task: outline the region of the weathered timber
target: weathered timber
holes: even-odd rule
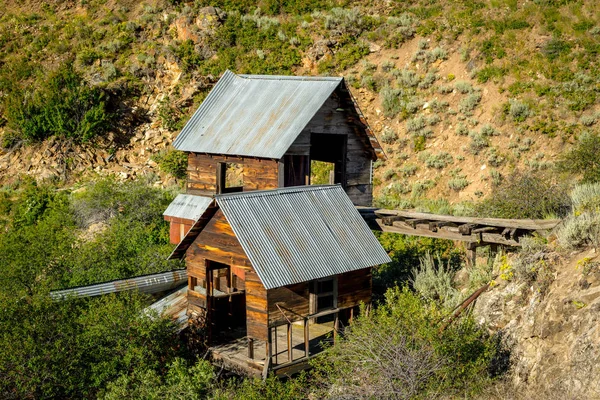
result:
[[[547,232],[556,226],[561,220],[535,220],[462,217],[396,210],[391,210],[357,207],[358,211],[363,217],[371,229],[410,235],[473,242],[479,242],[483,244],[497,244],[511,246],[520,246],[519,241],[520,237],[535,232]],[[427,228],[421,227],[427,223]]]
[[[424,219],[429,221],[450,222],[457,224],[475,224],[485,226],[496,226],[502,228],[511,228],[536,231],[551,230],[559,224],[560,220],[509,219],[491,218],[464,217],[408,211],[398,210],[389,210],[361,207],[357,207],[358,210],[365,219],[369,217],[374,218],[382,218],[388,216],[399,216],[408,219]]]
[[[414,228],[416,228],[417,225],[422,224],[428,224],[429,222],[429,220],[425,219],[406,219],[404,222],[408,225]]]

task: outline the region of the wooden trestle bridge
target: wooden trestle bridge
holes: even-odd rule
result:
[[[536,233],[545,236],[562,221],[557,219],[546,220],[461,217],[410,211],[357,207],[360,213],[372,230],[410,235],[452,240],[465,242],[468,253],[468,262],[474,263],[476,248],[482,246],[490,246],[493,252],[503,247],[520,247],[522,238]]]

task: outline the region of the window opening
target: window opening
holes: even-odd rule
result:
[[[242,164],[236,163],[222,162],[218,164],[217,173],[217,193],[226,193],[239,192],[243,191],[243,175],[244,173]]]

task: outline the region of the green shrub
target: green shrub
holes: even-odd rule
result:
[[[73,68],[72,64],[65,64],[49,74],[42,82],[39,88],[28,90],[16,87],[4,98],[4,109],[9,128],[16,132],[20,138],[30,141],[41,141],[53,135],[78,141],[87,141],[96,136],[102,135],[116,123],[116,116],[108,112],[107,104],[108,98],[107,94],[101,89],[87,86],[80,75]]]
[[[439,322],[447,313],[446,309],[423,299],[406,288],[396,288],[386,293],[385,302],[365,316],[360,316],[344,336],[327,352],[326,356],[315,363],[318,375],[324,378],[321,390],[316,397],[340,398],[383,398],[407,399],[436,397],[439,393],[458,398],[473,398],[490,380],[487,370],[496,351],[494,341],[470,317],[462,318],[440,333]]]
[[[470,94],[459,102],[459,111],[465,114],[472,112],[479,104],[482,98],[481,93],[475,92]]]
[[[456,90],[462,94],[467,94],[473,92],[474,88],[473,88],[472,84],[466,81],[456,81],[455,86]]]
[[[423,116],[419,116],[414,118],[409,119],[406,123],[406,128],[407,132],[416,132],[422,129],[426,126],[426,121],[424,117]]]
[[[387,117],[393,118],[401,111],[402,107],[401,99],[400,97],[402,92],[398,89],[393,89],[388,86],[383,88],[380,93],[382,106],[384,114]]]
[[[458,192],[462,190],[467,187],[470,183],[466,178],[465,176],[458,176],[452,178],[448,180],[448,186],[450,189]]]
[[[565,154],[558,163],[558,167],[563,170],[574,174],[582,176],[581,183],[587,183],[600,182],[600,160],[598,156],[600,153],[600,135],[585,132],[580,137],[578,142],[573,149]]]
[[[172,149],[168,149],[168,150],[160,152],[151,158],[158,164],[161,171],[168,173],[175,177],[179,179],[185,179],[187,175],[187,162],[188,164],[187,155],[185,152],[179,151]]]
[[[508,107],[508,114],[514,121],[519,122],[523,122],[528,118],[530,114],[530,110],[527,104],[514,99],[510,99]]]
[[[419,160],[425,164],[428,168],[443,169],[448,165],[453,163],[453,158],[450,154],[446,152],[442,152],[435,154],[431,154],[427,152],[424,152],[419,155]]]
[[[585,212],[591,212],[600,213],[600,183],[590,183],[586,184],[582,184],[575,186],[570,195],[574,213],[579,214]]]
[[[382,142],[386,144],[392,144],[396,141],[398,137],[395,131],[389,127],[385,127],[382,132],[381,136],[380,137]]]
[[[600,245],[600,214],[593,212],[584,212],[578,215],[574,214],[564,220],[556,233],[557,241],[561,248],[570,250],[592,245],[596,248]]]
[[[479,216],[486,217],[511,218],[524,218],[541,219],[550,216],[564,216],[570,208],[570,200],[563,185],[552,183],[549,177],[539,172],[529,171],[517,171],[504,178],[501,184],[493,188],[489,197],[476,206],[476,212]]]
[[[485,83],[491,80],[495,80],[501,78],[507,74],[508,70],[505,68],[493,66],[487,66],[477,71],[477,79],[479,83]]]
[[[448,309],[453,309],[461,300],[461,293],[453,287],[454,271],[450,265],[445,265],[437,256],[437,263],[432,254],[428,253],[425,256],[421,257],[419,267],[412,270],[412,286],[423,298],[430,301],[434,301]]]

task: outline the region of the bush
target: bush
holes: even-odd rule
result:
[[[387,264],[376,267],[373,271],[373,289],[375,298],[380,298],[388,288],[408,282],[412,275],[412,270],[419,265],[420,259],[423,255],[429,253],[438,255],[443,263],[447,264],[453,269],[457,269],[461,264],[463,255],[460,249],[456,248],[452,241],[421,237],[399,235],[392,233],[378,233],[378,237],[380,242],[384,248],[390,255],[392,262]]]
[[[412,286],[424,299],[434,301],[448,309],[454,309],[462,299],[459,291],[453,287],[454,271],[449,264],[445,266],[438,256],[436,261],[429,252],[425,256],[421,257],[419,267],[412,270],[413,279],[412,280]]]
[[[439,332],[439,322],[445,315],[446,311],[432,302],[423,300],[406,288],[402,289],[395,288],[386,293],[385,302],[365,316],[357,318],[345,335],[327,352],[326,357],[317,361],[316,367],[324,382],[323,393],[316,397],[341,398],[359,398],[408,399],[437,397],[440,393],[455,398],[472,398],[490,379],[486,369],[490,366],[495,350],[494,341],[470,318],[464,318],[449,326],[443,333]]]
[[[393,89],[388,86],[383,88],[380,93],[383,110],[385,116],[392,118],[396,116],[400,112],[402,108],[401,98],[400,97],[402,92],[398,89]]]
[[[597,154],[600,154],[600,137],[596,134],[584,132],[580,137],[578,142],[572,150],[566,153],[558,163],[559,169],[578,175],[582,174],[581,179],[581,183],[589,183],[600,182],[600,159]]]
[[[469,113],[475,109],[479,104],[481,100],[482,96],[480,92],[475,92],[470,94],[459,102],[459,111],[465,114]]]
[[[585,212],[578,215],[574,214],[565,219],[556,234],[558,243],[560,247],[569,250],[591,245],[597,248],[600,243],[600,213]]]
[[[432,154],[425,152],[419,155],[419,160],[425,164],[429,168],[443,169],[448,165],[453,163],[453,157],[449,153],[443,152],[436,154]]]
[[[542,219],[550,216],[559,217],[566,215],[570,207],[570,200],[563,185],[555,184],[546,176],[538,172],[528,171],[516,171],[504,179],[500,185],[494,187],[489,197],[476,206],[476,214],[482,217],[515,218],[521,218]]]
[[[170,174],[176,178],[181,179],[185,179],[187,175],[187,165],[188,163],[187,154],[184,152],[172,149],[168,149],[153,156],[152,159],[157,162],[161,171],[165,172]]]
[[[571,192],[570,196],[572,203],[574,213],[579,214],[585,212],[591,212],[600,213],[600,183],[595,183],[591,184],[585,184],[577,185]]]
[[[382,142],[386,144],[392,144],[396,141],[397,137],[397,136],[396,132],[392,129],[388,127],[385,127],[382,132],[382,133],[380,137]]]
[[[108,112],[107,106],[108,96],[104,91],[98,88],[87,86],[80,75],[73,68],[72,64],[66,64],[50,74],[43,80],[39,88],[27,90],[16,87],[6,96],[4,104],[5,115],[10,129],[17,133],[20,138],[30,141],[40,141],[54,135],[64,138],[68,138],[84,142],[109,130],[116,122],[115,115]]]

